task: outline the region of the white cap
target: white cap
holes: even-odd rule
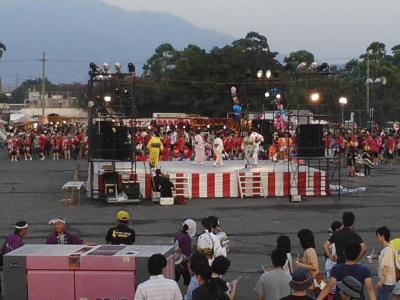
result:
[[[50,220],[48,224],[51,225],[53,225],[57,223],[64,223],[65,225],[66,221],[67,220],[59,218],[55,218],[55,219]]]

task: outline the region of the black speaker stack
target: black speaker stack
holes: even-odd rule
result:
[[[308,157],[306,158],[315,157],[323,157],[325,153],[324,153],[323,130],[323,126],[319,124],[305,124],[299,126],[298,136],[297,141],[297,151],[299,157]]]

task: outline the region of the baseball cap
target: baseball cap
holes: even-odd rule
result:
[[[130,218],[130,216],[128,212],[126,211],[119,211],[117,214],[117,220],[124,221],[128,221]]]

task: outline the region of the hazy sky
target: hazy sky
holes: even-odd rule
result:
[[[306,49],[314,53],[319,59],[337,63],[347,61],[349,57],[357,57],[368,46],[370,42],[378,40],[386,43],[389,49],[396,44],[400,44],[400,0],[103,0],[129,10],[150,10],[175,14],[200,27],[215,30],[238,37],[243,37],[248,31],[256,31],[268,37],[271,49],[287,55],[291,50]]]

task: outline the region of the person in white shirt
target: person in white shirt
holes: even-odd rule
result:
[[[259,153],[260,145],[264,140],[264,137],[260,134],[255,131],[253,131],[250,136],[250,139],[254,141],[253,147],[252,164],[252,165],[257,166],[258,162],[258,157]]]
[[[378,282],[377,286],[378,292],[378,300],[388,300],[392,298],[392,292],[397,282],[396,277],[395,252],[393,248],[389,243],[390,239],[390,230],[385,226],[377,229],[376,232],[377,239],[379,243],[382,247],[379,257],[378,266]]]
[[[164,269],[167,265],[167,261],[165,257],[161,254],[154,254],[149,258],[148,263],[148,270],[150,275],[150,279],[138,285],[135,295],[135,300],[182,300],[182,295],[178,286],[176,282],[173,280],[165,278],[162,274]]]
[[[220,135],[221,134],[217,133],[213,143],[213,148],[216,158],[216,162],[215,160],[214,166],[222,166],[223,164],[223,154],[224,148],[222,138],[221,140]]]
[[[208,258],[210,267],[214,259],[214,258],[221,255],[226,256],[226,248],[221,246],[220,240],[216,235],[212,233],[212,223],[209,217],[202,220],[202,224],[204,228],[204,232],[198,237],[197,244],[197,252],[204,254]]]

